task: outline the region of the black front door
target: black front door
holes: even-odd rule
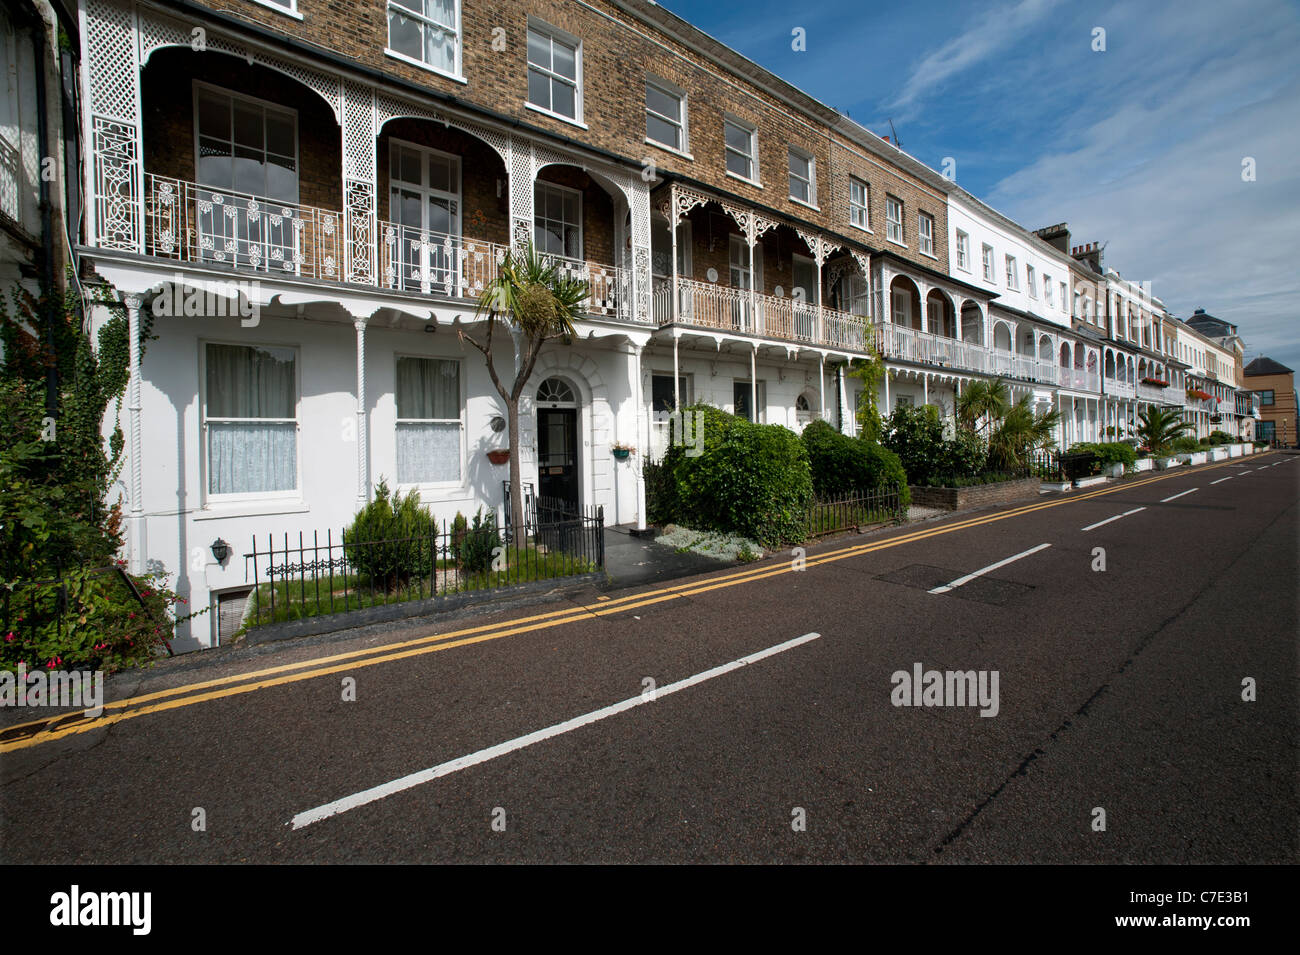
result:
[[[577,409],[539,409],[538,418],[539,496],[565,502],[576,513],[579,503],[579,487],[577,461]]]

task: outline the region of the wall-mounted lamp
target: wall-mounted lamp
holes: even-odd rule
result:
[[[219,538],[211,544],[211,552],[218,563],[224,565],[230,554],[230,545],[223,539]]]

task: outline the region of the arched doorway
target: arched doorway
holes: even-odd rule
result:
[[[577,511],[580,501],[580,485],[578,424],[579,406],[577,389],[563,377],[554,376],[543,380],[538,387],[536,396],[538,472],[538,494],[549,501],[563,504],[566,510]]]

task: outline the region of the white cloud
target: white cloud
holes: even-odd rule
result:
[[[1059,0],[1020,0],[1014,5],[985,13],[983,20],[924,56],[914,68],[897,96],[888,107],[898,110],[915,104],[936,90],[951,78],[1003,51],[1017,41],[1029,27],[1058,5]]]

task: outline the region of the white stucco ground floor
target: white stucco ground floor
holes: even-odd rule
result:
[[[255,545],[337,537],[382,484],[404,494],[417,492],[440,524],[483,509],[503,517],[510,469],[488,455],[509,448],[506,405],[491,381],[483,355],[463,337],[482,339],[485,327],[465,300],[366,297],[355,290],[287,279],[216,285],[223,275],[175,274],[156,261],[126,259],[96,264],[123,302],[91,309],[92,333],[122,306],[144,349],[133,348],[133,374],[123,406],[104,425],[121,424],[127,437],[125,463],[114,491],[126,521],[126,556],[133,571],[167,573],[169,584],[195,608],[213,610],[182,625],[173,646],[183,651],[218,645],[228,634],[224,605],[248,593],[252,580],[245,557]],[[643,461],[663,455],[667,433],[665,417],[675,407],[701,402],[798,432],[818,417],[851,434],[863,383],[849,372],[861,353],[755,338],[736,332],[591,319],[579,322],[575,337],[546,344],[521,396],[518,437],[522,482],[539,495],[559,497],[588,512],[602,508],[605,524],[646,524]],[[959,394],[977,375],[889,361],[876,398],[882,414],[904,405],[934,405],[951,426]],[[1012,380],[1012,400],[1031,394],[1036,408],[1061,411],[1060,444],[1099,439],[1120,413],[1099,397]],[[515,379],[515,342],[499,327],[492,345],[496,370],[507,382]],[[191,310],[173,293],[181,286],[213,293]],[[219,562],[213,544],[227,543],[230,556]]]

